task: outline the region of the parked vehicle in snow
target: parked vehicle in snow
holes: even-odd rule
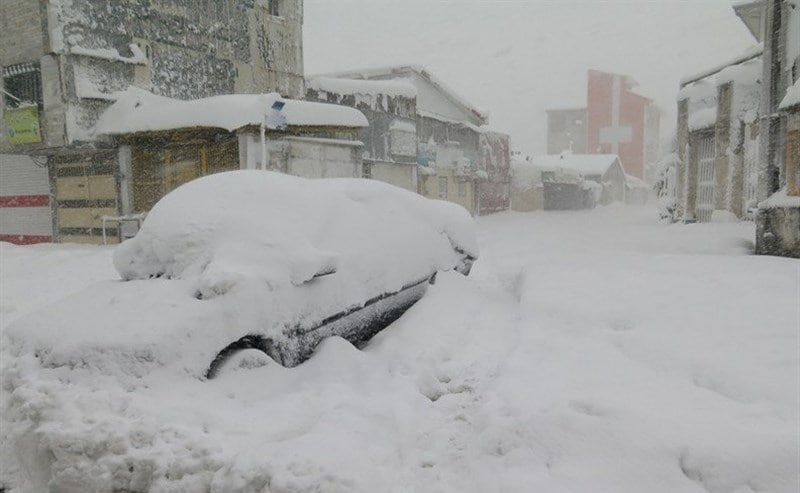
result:
[[[455,270],[467,276],[478,253],[472,218],[464,209],[451,203],[430,200],[384,183],[358,179],[310,180],[263,171],[234,171],[200,178],[178,188],[154,205],[138,234],[115,250],[114,263],[123,280],[100,283],[13,324],[7,330],[17,352],[33,351],[44,366],[81,366],[109,373],[139,376],[153,369],[177,368],[200,377],[214,378],[238,352],[255,349],[290,368],[306,360],[322,338],[340,336],[359,346],[395,320],[422,297],[438,271]]]

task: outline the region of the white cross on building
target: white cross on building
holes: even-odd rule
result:
[[[614,75],[612,81],[612,92],[611,113],[612,119],[610,127],[604,127],[600,129],[599,140],[600,144],[611,144],[612,154],[619,155],[619,144],[624,143],[628,143],[632,141],[632,127],[626,126],[620,126],[621,96],[622,86],[622,76],[618,75]]]

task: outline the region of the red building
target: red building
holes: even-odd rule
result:
[[[648,111],[656,111],[650,99],[635,93],[631,90],[636,84],[630,77],[593,70],[588,71],[588,88],[587,92],[588,118],[587,152],[591,154],[617,154],[626,173],[639,178],[644,178],[645,165],[649,158],[646,154],[648,140],[654,139],[658,142],[658,126],[647,122],[657,122],[659,118],[648,118]]]

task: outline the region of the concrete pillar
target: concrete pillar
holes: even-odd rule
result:
[[[678,102],[678,115],[676,141],[677,141],[677,153],[678,161],[677,165],[676,204],[675,219],[680,219],[684,217],[686,208],[687,169],[689,160],[688,151],[688,100],[685,99]]]
[[[133,192],[132,154],[130,145],[122,145],[118,147],[117,158],[119,170],[120,210],[123,215],[128,215],[133,213],[134,201]]]

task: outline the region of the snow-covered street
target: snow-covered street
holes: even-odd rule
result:
[[[403,491],[794,492],[800,485],[800,262],[794,259],[752,256],[752,223],[660,225],[655,209],[616,205],[579,212],[502,213],[477,219],[481,256],[469,278],[442,274],[424,299],[360,351],[341,339],[327,339],[311,360],[291,370],[275,365],[233,372],[211,381],[183,378],[130,392],[103,378],[78,383],[69,399],[49,391],[51,383],[26,380],[10,368],[9,355],[3,352],[2,486],[40,492],[53,470],[63,491],[70,491],[70,479],[93,474],[98,492],[122,477],[139,491],[290,492],[317,491]],[[3,326],[34,309],[95,282],[115,278],[110,248],[67,245],[14,246],[2,243],[0,306]]]

